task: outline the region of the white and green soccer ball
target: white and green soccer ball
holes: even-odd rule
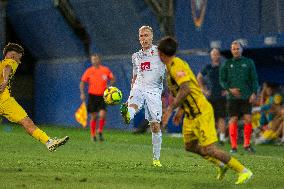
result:
[[[107,88],[104,92],[104,93],[103,97],[106,104],[111,105],[115,105],[120,103],[122,99],[122,93],[117,87],[113,87],[111,86]]]

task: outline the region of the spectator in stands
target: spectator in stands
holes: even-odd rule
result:
[[[220,73],[220,83],[223,88],[228,92],[227,98],[228,108],[228,113],[230,117],[229,124],[229,132],[231,144],[231,152],[236,154],[237,150],[238,126],[238,118],[243,115],[244,121],[244,149],[249,152],[254,152],[254,149],[250,146],[250,141],[252,133],[251,112],[252,104],[255,100],[258,87],[258,80],[256,71],[255,66],[253,60],[242,56],[243,48],[241,44],[237,41],[233,41],[231,45],[231,52],[234,57],[228,60],[221,66]]]
[[[265,85],[265,91],[263,95],[262,96],[262,102],[264,102],[259,108],[261,114],[260,119],[260,127],[262,127],[269,123],[275,117],[278,112],[278,106],[281,106],[282,102],[282,96],[278,93],[276,93],[276,86],[268,83]],[[258,108],[254,108],[255,110]]]
[[[264,104],[260,106],[256,107],[253,108],[253,114],[259,113],[260,115],[258,123],[260,125],[255,130],[260,133],[260,137],[255,140],[256,144],[267,143],[273,141],[279,137],[282,133],[283,111],[282,103],[283,105],[283,99],[281,94],[276,92],[275,86],[268,83],[264,87],[265,91],[261,93],[267,96]]]
[[[212,105],[214,110],[214,114],[215,120],[216,121],[219,132],[219,143],[220,145],[224,145],[226,133],[225,119],[226,115],[226,92],[221,86],[219,82],[219,78],[220,58],[220,53],[218,49],[215,48],[210,51],[211,64],[206,65],[198,74],[197,77],[198,82],[201,88],[203,93],[207,98]],[[205,79],[209,83],[205,84]]]
[[[82,101],[86,101],[86,96],[84,91],[86,82],[88,85],[88,100],[87,109],[91,116],[90,123],[90,130],[91,138],[94,142],[97,141],[96,134],[96,125],[97,116],[99,116],[99,125],[98,130],[99,136],[99,140],[102,141],[104,140],[103,133],[103,129],[105,124],[106,110],[106,105],[104,101],[103,96],[104,90],[107,88],[108,82],[111,87],[115,82],[115,78],[113,74],[109,68],[101,64],[101,60],[100,56],[96,54],[92,54],[90,58],[91,58],[91,62],[92,66],[87,69],[84,73],[81,78],[80,87],[80,97]]]
[[[261,133],[259,139],[258,137],[255,141],[256,144],[265,144],[273,142],[277,142],[278,138],[282,136],[278,144],[283,145],[284,143],[284,108],[283,106],[279,108],[275,117],[269,122],[268,127],[268,128]]]
[[[58,139],[54,138],[54,139],[50,138],[46,133],[37,127],[34,123],[28,116],[24,109],[18,104],[14,98],[10,96],[11,84],[11,80],[16,72],[17,68],[21,62],[21,59],[24,54],[24,49],[19,45],[14,43],[10,43],[6,45],[3,51],[4,58],[1,62],[0,67],[0,102],[0,116],[3,116],[12,122],[20,124],[26,131],[30,135],[41,142],[41,143],[45,144],[49,151],[55,151],[59,146],[63,145],[68,141],[69,137],[65,136],[64,138]]]

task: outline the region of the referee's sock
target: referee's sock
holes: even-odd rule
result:
[[[237,127],[238,127],[236,122],[231,122],[233,123],[230,123],[229,127],[229,131],[231,146],[232,149],[237,149],[237,145],[238,131]]]
[[[251,123],[247,124],[248,123],[244,124],[244,147],[248,147],[250,146],[250,142],[252,131],[252,125]]]
[[[90,123],[90,133],[92,138],[96,136],[96,121],[95,120],[91,120]]]

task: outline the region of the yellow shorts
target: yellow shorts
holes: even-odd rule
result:
[[[0,107],[0,115],[1,115],[7,118],[9,121],[17,123],[21,120],[29,116],[27,114],[25,111],[16,101],[13,97],[11,97],[9,98],[3,102],[1,102]]]
[[[206,107],[206,112],[203,112],[202,115],[201,115],[194,119],[189,119],[185,116],[183,123],[183,137],[184,143],[189,143],[195,140],[199,140],[198,141],[201,146],[205,146],[209,145],[218,141],[217,134],[215,126],[215,122],[213,110],[211,105],[210,105]]]

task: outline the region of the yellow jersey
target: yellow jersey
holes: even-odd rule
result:
[[[183,102],[182,107],[185,111],[186,115],[189,119],[194,119],[200,115],[207,110],[210,105],[206,98],[203,94],[201,89],[199,86],[196,78],[188,64],[188,63],[177,57],[175,57],[172,61],[172,63],[167,65],[167,73],[168,71],[167,78],[168,88],[174,96],[176,96],[181,84],[187,81],[191,92],[190,93]]]
[[[14,75],[18,66],[18,64],[15,60],[11,59],[5,59],[1,61],[0,66],[0,83],[2,83],[4,79],[3,76],[3,72],[4,68],[8,65],[10,65],[12,69],[12,71],[9,76],[9,82],[7,86],[3,92],[1,93],[0,94],[0,102],[4,102],[6,100],[10,97],[10,91],[11,83],[10,83],[12,78]]]

